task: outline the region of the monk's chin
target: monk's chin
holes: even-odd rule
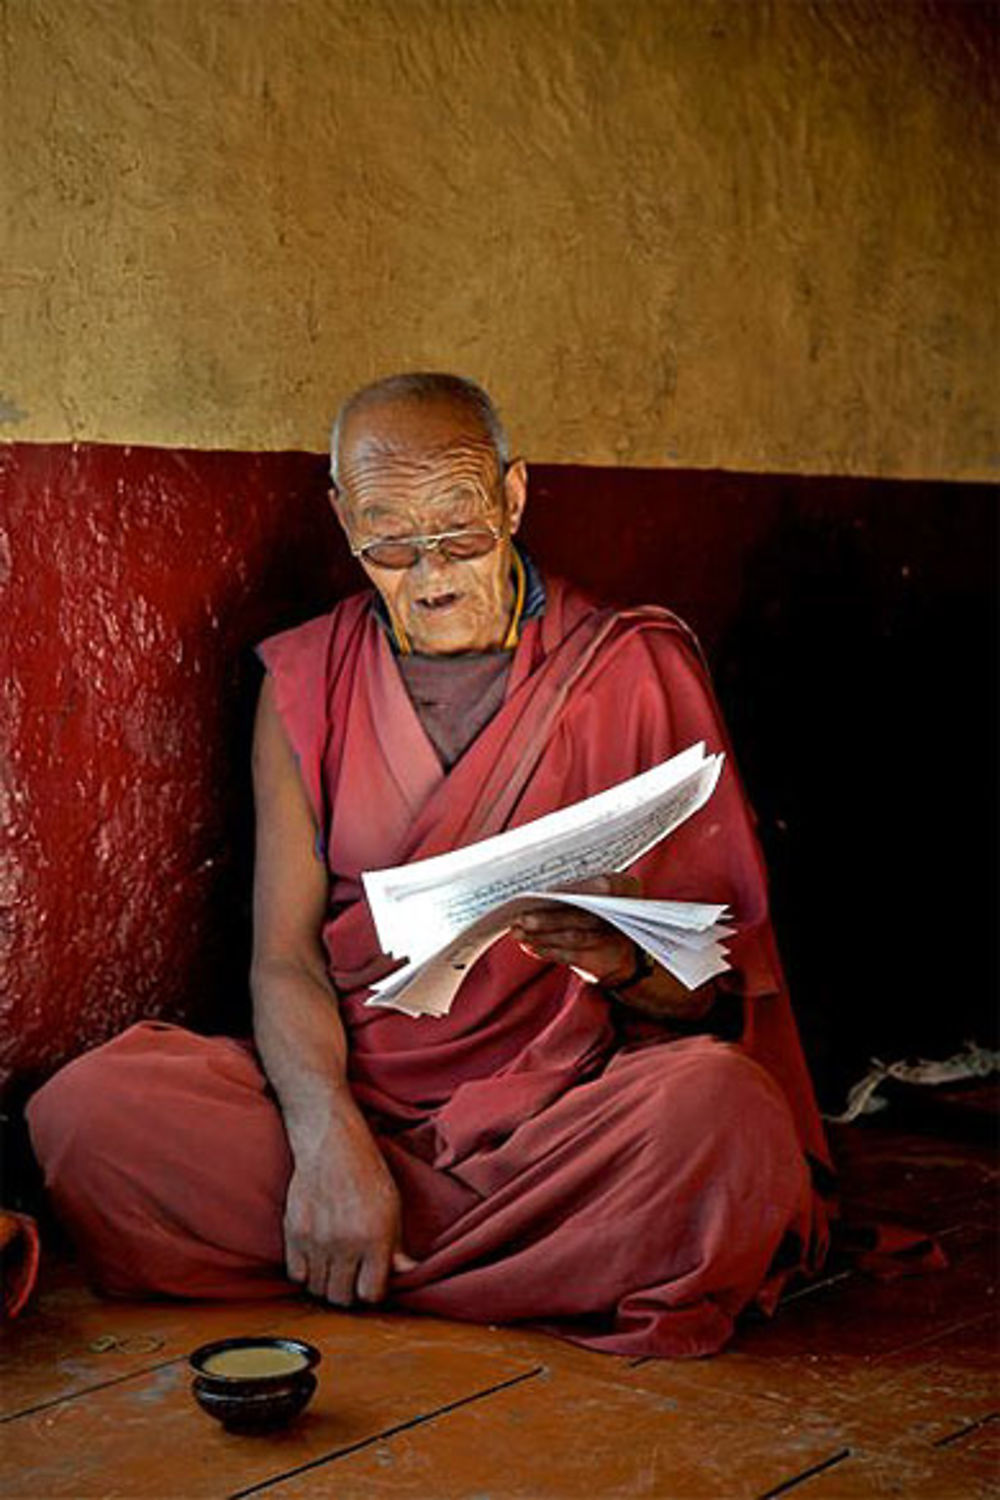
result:
[[[463,652],[489,650],[500,644],[504,629],[493,630],[481,619],[464,610],[459,602],[453,607],[434,610],[417,609],[412,612],[407,628],[414,648],[424,654],[455,654]]]

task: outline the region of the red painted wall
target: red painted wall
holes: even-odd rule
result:
[[[5,1072],[39,1073],[144,1014],[212,1019],[239,995],[245,955],[240,914],[251,850],[246,833],[246,772],[239,745],[249,731],[250,643],[276,625],[346,588],[348,570],[322,513],[320,462],[305,455],[235,455],[105,447],[25,446],[0,451],[7,589],[2,738],[10,757],[3,805],[3,948],[0,964],[2,1063]]]
[[[0,802],[0,1068],[22,1088],[142,1015],[184,1018],[206,1027],[245,1024],[251,828],[247,754],[257,678],[252,642],[325,607],[360,581],[326,509],[323,459],[305,454],[245,454],[37,445],[0,449],[0,563],[5,631],[0,731],[6,759]],[[814,1049],[833,1077],[874,1051],[948,1045],[993,1024],[986,943],[956,959],[938,938],[937,905],[959,896],[973,903],[971,930],[989,931],[992,918],[995,619],[996,496],[984,487],[543,466],[533,469],[526,539],[541,561],[610,597],[668,602],[695,625],[707,646],[762,825],[784,946]],[[952,749],[963,767],[945,780],[960,809],[941,820],[941,761]],[[894,936],[857,954],[883,921]]]

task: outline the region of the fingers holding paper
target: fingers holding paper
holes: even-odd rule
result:
[[[557,902],[547,903],[537,902],[511,925],[511,934],[523,951],[543,962],[565,964],[590,982],[613,985],[634,972],[636,961],[635,945],[630,937],[596,913]],[[623,896],[635,898],[641,896],[641,884],[635,876],[610,874],[562,886],[562,891],[599,896]]]

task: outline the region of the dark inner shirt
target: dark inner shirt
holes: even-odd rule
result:
[[[451,768],[499,709],[504,699],[513,655],[512,649],[480,653],[465,653],[453,656],[412,654],[397,656],[397,664],[422,725],[446,770]]]

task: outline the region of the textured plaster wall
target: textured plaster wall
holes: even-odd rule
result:
[[[539,460],[982,479],[996,472],[996,57],[989,6],[902,0],[125,0],[0,0],[3,54],[0,150],[7,189],[0,366],[0,432],[25,441],[96,440],[231,448],[322,448],[330,409],[355,384],[397,367],[446,366],[478,376],[499,395],[520,444]]]

